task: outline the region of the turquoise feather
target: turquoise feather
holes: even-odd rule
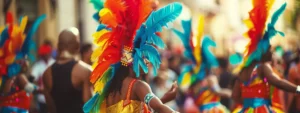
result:
[[[100,11],[104,6],[104,0],[90,0],[90,1],[93,5],[95,10],[96,9],[98,11]]]
[[[193,50],[192,50],[190,42],[192,37],[191,35],[192,33],[191,29],[192,27],[191,23],[191,19],[186,21],[184,20],[180,23],[182,23],[182,26],[184,31],[183,33],[179,31],[176,29],[172,29],[172,30],[181,40],[183,44],[185,49],[184,54],[185,57],[192,60],[195,64],[196,62],[195,58],[193,54]]]
[[[162,31],[162,27],[167,26],[167,23],[174,21],[180,14],[182,10],[182,5],[179,3],[172,3],[158,10],[151,13],[144,24],[143,24],[137,32],[137,33],[134,40],[134,48],[139,48],[134,50],[133,55],[134,59],[144,58],[148,59],[151,64],[152,64],[154,71],[154,75],[158,74],[157,73],[157,69],[158,69],[161,62],[159,53],[155,47],[153,46],[155,46],[159,48],[164,48],[165,44],[163,43],[162,39],[155,34],[156,32],[160,32]],[[136,60],[133,64],[135,66],[134,71],[138,76],[139,74],[139,69],[137,65],[143,65],[141,66],[143,69],[145,73],[147,67],[140,63],[145,61],[140,61]],[[135,55],[137,54],[141,54],[136,52],[140,52],[143,54],[141,55]]]
[[[248,67],[252,62],[253,61],[259,61],[263,55],[265,53],[266,53],[270,46],[270,39],[274,37],[277,33],[283,36],[284,36],[284,33],[276,30],[275,27],[275,25],[279,17],[284,11],[286,7],[286,3],[284,3],[272,16],[271,22],[268,24],[267,29],[264,35],[262,40],[260,40],[257,47],[259,49],[257,49],[249,56],[247,61],[246,62],[245,66]]]
[[[23,44],[21,52],[25,55],[25,54],[29,54],[30,52],[30,50],[35,49],[36,49],[36,46],[35,46],[29,43],[34,43],[33,38],[32,40],[33,36],[37,30],[42,21],[45,20],[46,16],[44,13],[43,15],[39,16],[33,24],[31,28],[27,34]]]
[[[9,38],[8,27],[6,27],[2,32],[0,35],[0,47],[2,47],[5,43],[5,41]]]

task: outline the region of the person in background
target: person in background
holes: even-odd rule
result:
[[[173,84],[176,79],[177,81],[177,74],[176,76],[175,72],[168,68],[168,62],[167,58],[163,57],[162,60],[161,66],[156,77],[154,77],[153,82],[152,88],[153,92],[158,98],[162,98],[166,92],[167,93],[170,90],[168,89],[172,89]],[[174,110],[177,110],[177,108],[175,100],[173,100],[165,104],[170,107]],[[152,76],[154,76],[153,74]]]
[[[218,58],[218,61],[220,65],[220,76],[218,76],[219,78],[219,83],[221,88],[231,88],[229,87],[230,85],[231,80],[232,82],[233,76],[228,70],[228,60],[225,58]],[[228,108],[230,108],[230,98],[227,98],[221,97],[221,103]]]
[[[299,113],[300,111],[300,95],[296,95],[292,93],[289,93],[288,96],[287,105],[287,109],[289,109],[289,113]],[[288,79],[291,83],[298,84],[299,86],[300,82],[300,64],[299,61],[296,65],[296,66],[293,67],[289,70]],[[300,50],[300,49],[299,48],[297,52],[298,56],[297,54],[298,57],[297,60],[299,60]]]
[[[44,90],[44,94],[46,98],[47,107],[50,113],[83,113],[82,107],[84,103],[90,99],[92,95],[91,85],[89,79],[91,73],[91,69],[89,65],[81,61],[78,61],[76,58],[80,48],[79,36],[79,32],[77,28],[72,27],[64,30],[60,33],[58,41],[58,56],[54,64],[47,68],[43,75]]]
[[[42,76],[45,70],[56,61],[51,57],[52,48],[51,45],[48,44],[46,40],[44,43],[44,44],[39,47],[38,52],[39,60],[36,62],[34,64],[31,70],[31,75],[33,76],[34,80],[34,81],[41,90],[43,89],[43,85]],[[44,95],[41,92],[36,95],[37,105],[38,103],[38,109],[39,113],[43,113],[47,112],[46,107],[47,109]]]
[[[30,107],[30,103],[32,99],[32,92],[38,90],[38,87],[28,81],[26,74],[28,73],[29,60],[31,64],[35,59],[35,55],[31,53],[35,53],[35,43],[32,39],[33,35],[37,29],[39,25],[46,17],[46,15],[43,15],[37,18],[37,20],[31,25],[33,26],[25,35],[24,31],[25,31],[28,18],[27,16],[20,17],[20,24],[14,24],[14,19],[11,13],[7,13],[6,20],[6,26],[1,26],[0,28],[5,28],[0,30],[0,37],[1,35],[0,44],[0,52],[1,50],[0,59],[0,113],[28,113]]]
[[[268,4],[269,0],[253,0],[253,8],[249,14],[251,21],[248,21],[255,25],[250,27],[247,33],[249,37],[250,41],[246,49],[244,56],[243,61],[236,71],[238,72],[238,78],[235,82],[234,88],[232,96],[235,102],[242,103],[242,108],[240,113],[263,113],[276,112],[273,105],[272,100],[272,88],[273,86],[288,92],[295,93],[300,93],[300,86],[298,86],[285,80],[280,78],[272,68],[271,64],[273,53],[272,55],[270,41],[272,37],[276,35],[279,31],[275,30],[275,24],[280,15],[285,11],[286,3],[282,4],[281,7],[276,10],[273,16],[271,21],[268,25],[267,29],[265,29],[265,25],[267,25],[268,15],[269,10],[273,4]]]
[[[92,45],[93,44],[87,43],[85,44],[83,44],[80,49],[81,60],[87,64],[92,65],[91,56],[93,52]]]

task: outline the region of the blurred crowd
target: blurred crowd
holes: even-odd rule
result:
[[[150,84],[153,92],[160,98],[170,89],[174,81],[177,81],[180,74],[182,67],[190,60],[183,57],[183,48],[177,48],[171,47],[171,43],[168,43],[168,46],[165,50],[161,51],[162,63],[157,75],[155,77],[150,70],[146,77],[144,75],[143,80]],[[288,50],[284,51],[281,46],[273,47],[273,60],[272,65],[275,70],[280,74],[282,78],[287,79],[295,84],[299,84],[300,72],[297,71],[300,70],[300,66],[299,57],[300,49],[296,50]],[[45,70],[55,62],[56,54],[57,50],[53,46],[50,41],[45,41],[38,49],[38,59],[31,67],[30,76],[27,77],[31,82],[35,84],[41,89],[44,87],[42,77]],[[229,63],[229,56],[225,57],[218,57],[218,59],[220,66],[216,69],[213,70],[213,74],[217,75],[221,88],[227,88],[232,89],[236,75],[232,75],[232,71],[236,66]],[[194,103],[193,99],[189,95],[187,90],[183,90],[179,88],[176,99],[172,101],[167,103],[168,106],[183,113],[194,113],[198,112],[198,107]],[[33,97],[31,104],[31,108],[30,113],[47,113],[47,104],[45,100],[44,94],[40,92],[34,92]],[[280,94],[280,100],[286,111],[290,109],[296,109],[294,107],[300,107],[300,98],[282,91]],[[93,50],[93,44],[89,43],[84,43],[80,45],[79,58],[88,65],[92,65],[91,57]],[[234,109],[234,104],[231,98],[222,98],[220,102],[228,108]]]

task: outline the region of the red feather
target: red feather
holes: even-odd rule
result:
[[[13,16],[11,12],[7,12],[6,17],[6,23],[9,24],[13,25],[14,20]]]
[[[267,19],[269,13],[268,8],[269,10],[268,3],[269,0],[253,0],[253,7],[254,7],[249,13],[250,19],[253,25],[253,28],[250,28],[248,32],[247,33],[250,39],[250,44],[248,46],[248,50],[246,55],[248,56],[255,51],[257,46],[259,42],[263,37],[265,27]]]

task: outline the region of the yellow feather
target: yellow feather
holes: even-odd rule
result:
[[[197,41],[193,44],[195,44],[194,51],[193,53],[196,61],[197,63],[197,65],[201,65],[201,42],[203,37],[204,31],[204,16],[202,15],[200,15],[199,20],[198,29],[197,27],[198,34],[195,40],[192,41]]]
[[[190,85],[191,81],[191,75],[188,71],[186,74],[185,72],[183,79],[182,80],[181,87],[185,87]]]
[[[2,32],[5,28],[5,26],[0,26],[0,33],[2,33]]]
[[[21,21],[20,26],[20,32],[22,32],[22,34],[25,30],[27,24],[28,18],[27,16],[24,16]]]

